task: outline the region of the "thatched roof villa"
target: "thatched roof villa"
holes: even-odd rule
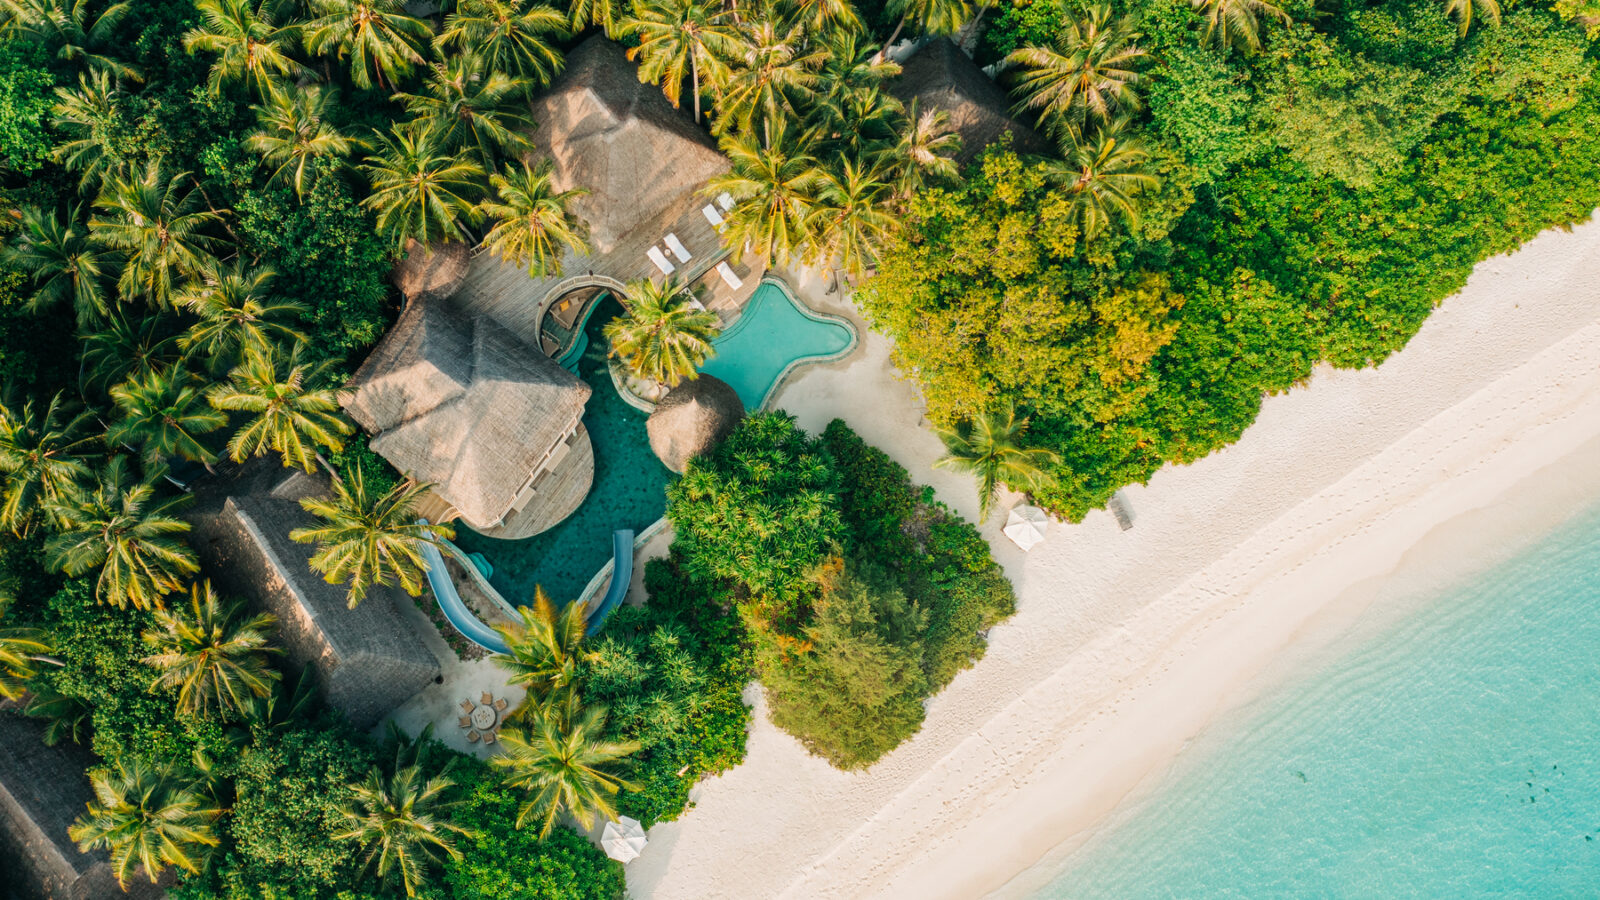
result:
[[[963,165],[976,158],[984,149],[1007,133],[1012,135],[1013,147],[1020,152],[1042,152],[1047,144],[1035,131],[1010,117],[1011,102],[1006,92],[951,40],[940,37],[928,42],[903,64],[901,76],[890,84],[890,92],[908,107],[915,98],[923,109],[938,108],[950,113],[950,126],[962,137],[962,148],[956,159]]]
[[[85,770],[97,761],[86,749],[66,742],[50,748],[43,743],[43,724],[24,718],[13,703],[0,701],[0,897],[14,897],[18,900],[101,900],[124,897],[141,900],[163,896],[163,891],[140,876],[125,895],[117,884],[105,851],[81,853],[66,832],[93,797]]]

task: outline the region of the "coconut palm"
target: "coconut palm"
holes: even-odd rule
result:
[[[61,693],[47,683],[35,686],[23,710],[29,717],[42,720],[44,724],[42,742],[47,746],[55,746],[65,739],[81,745],[91,725],[93,707],[81,698]]]
[[[79,210],[76,206],[64,217],[29,207],[21,210],[21,223],[11,242],[0,249],[0,260],[31,277],[35,291],[26,306],[34,313],[70,301],[80,327],[99,320],[107,314],[106,282],[115,265],[113,255],[91,239],[88,229],[80,223]]]
[[[72,577],[81,577],[99,568],[96,595],[100,601],[119,607],[160,608],[165,595],[181,589],[186,578],[199,570],[192,550],[177,536],[190,530],[189,523],[168,514],[186,497],[158,502],[152,482],[133,479],[124,456],[116,456],[100,470],[98,487],[79,501],[50,506],[50,513],[66,523],[60,533],[50,538],[44,547],[47,565]]]
[[[831,263],[852,274],[861,275],[876,261],[878,253],[895,231],[898,220],[888,209],[893,198],[891,185],[876,168],[863,166],[846,156],[830,171],[825,170],[817,201],[806,218],[811,261]]]
[[[1091,115],[1103,123],[1121,111],[1139,109],[1140,101],[1133,87],[1141,78],[1138,68],[1149,56],[1137,43],[1141,36],[1130,17],[1114,19],[1109,4],[1095,4],[1084,7],[1081,18],[1069,21],[1049,46],[1028,45],[1007,55],[1005,65],[1021,69],[1014,86],[1022,98],[1014,109],[1036,111],[1040,126],[1057,133],[1062,125],[1084,126]]]
[[[540,836],[547,836],[560,814],[569,813],[587,828],[594,824],[596,813],[614,820],[616,813],[611,801],[620,789],[635,789],[634,785],[606,771],[610,764],[637,751],[638,743],[604,741],[605,708],[599,707],[580,708],[576,694],[569,691],[564,702],[536,710],[532,721],[525,727],[503,727],[499,737],[505,752],[491,759],[491,764],[503,770],[506,785],[527,791],[531,795],[518,811],[517,828],[533,820],[541,821]]]
[[[980,520],[986,520],[1001,483],[1029,491],[1045,481],[1044,469],[1059,461],[1055,453],[1044,449],[1027,447],[1022,443],[1029,423],[1026,418],[1018,419],[1014,406],[1006,404],[977,417],[936,431],[947,447],[947,455],[936,461],[934,467],[973,475],[979,480]]]
[[[525,687],[531,700],[530,706],[546,705],[549,701],[561,698],[575,686],[581,656],[580,649],[586,635],[588,607],[586,603],[571,602],[558,610],[541,587],[536,587],[535,604],[518,608],[522,619],[520,624],[497,626],[509,649],[509,653],[493,657],[496,664],[512,673],[508,681]]]
[[[201,25],[187,32],[182,41],[187,53],[205,52],[219,54],[212,66],[209,82],[212,93],[217,95],[225,83],[243,81],[259,95],[266,93],[273,77],[298,77],[305,68],[288,55],[291,34],[289,29],[279,27],[273,20],[270,4],[259,4],[250,0],[196,0],[195,7],[202,17]]]
[[[416,896],[417,888],[426,882],[429,866],[438,861],[441,853],[460,861],[461,853],[452,845],[449,835],[469,833],[445,818],[457,802],[444,800],[444,794],[454,783],[443,775],[424,780],[417,765],[406,765],[386,777],[380,768],[373,766],[364,782],[352,786],[352,800],[342,813],[347,829],[332,836],[337,841],[355,841],[361,846],[364,868],[386,882],[397,876],[408,897]]]
[[[913,99],[905,114],[898,139],[893,149],[887,151],[887,173],[893,184],[895,195],[903,205],[930,180],[947,180],[957,177],[958,167],[954,157],[961,149],[961,137],[951,128],[949,112],[938,108],[921,109],[919,100]]]
[[[126,445],[140,451],[148,463],[153,464],[174,456],[208,464],[218,457],[200,438],[227,425],[227,415],[207,404],[201,383],[180,365],[153,371],[142,379],[129,380],[111,388],[109,393],[119,416],[106,431],[106,439],[109,443]]]
[[[558,276],[561,272],[560,261],[563,247],[579,255],[587,252],[584,224],[569,208],[572,201],[588,193],[582,189],[559,191],[554,188],[550,160],[543,160],[534,168],[524,162],[518,167],[490,177],[493,196],[479,204],[480,215],[494,223],[481,244],[497,257],[520,266],[525,264],[531,277]]]
[[[337,452],[343,449],[344,439],[354,428],[338,414],[339,406],[334,390],[312,386],[324,379],[331,362],[314,366],[299,362],[298,347],[287,355],[275,350],[254,350],[246,354],[243,363],[232,371],[227,382],[213,386],[208,393],[209,401],[218,409],[246,414],[227,446],[229,458],[237,462],[273,451],[279,454],[285,467],[295,465],[311,472],[318,447]]]
[[[37,674],[39,662],[50,661],[48,655],[51,651],[47,636],[44,632],[33,629],[14,627],[0,627],[0,699],[17,700],[26,693],[25,682]],[[0,614],[4,613],[4,607],[0,605]]]
[[[756,121],[770,122],[788,117],[798,104],[808,100],[819,81],[816,71],[826,56],[826,48],[809,46],[804,23],[774,3],[768,3],[755,19],[738,32],[738,38],[733,44],[726,74],[717,102],[718,118],[714,130],[723,134],[733,126],[744,132],[751,131]]]
[[[1291,24],[1292,19],[1281,7],[1267,0],[1190,0],[1191,7],[1206,18],[1205,40],[1214,40],[1223,51],[1235,45],[1241,46],[1249,53],[1261,48],[1261,18],[1275,19],[1286,25]]]
[[[223,371],[254,353],[263,353],[283,345],[293,345],[305,340],[305,336],[288,324],[288,320],[308,314],[304,304],[276,297],[268,290],[276,271],[265,267],[250,269],[241,260],[230,267],[214,266],[199,280],[190,282],[173,296],[173,305],[199,318],[177,342],[184,354],[204,356],[214,371]]]
[[[479,183],[485,174],[478,162],[451,157],[432,132],[412,125],[398,126],[386,134],[379,134],[375,153],[363,166],[374,190],[362,203],[377,212],[377,225],[400,249],[412,238],[425,245],[438,240],[464,240],[466,236],[461,223],[476,216],[475,199],[481,191]]]
[[[113,310],[102,327],[81,335],[82,349],[80,356],[81,388],[85,394],[102,396],[114,385],[127,380],[143,380],[155,371],[176,363],[179,359],[177,330],[169,318],[158,314],[137,315],[123,310]]]
[[[1068,191],[1083,235],[1092,238],[1119,218],[1135,226],[1139,220],[1138,198],[1141,193],[1159,186],[1160,180],[1151,170],[1151,155],[1136,138],[1129,136],[1125,120],[1117,120],[1085,133],[1069,128],[1062,147],[1063,159],[1047,162],[1047,174]]]
[[[703,192],[710,197],[727,192],[738,204],[726,214],[725,237],[737,256],[747,249],[768,261],[786,261],[806,244],[806,223],[825,179],[813,154],[814,139],[810,133],[794,134],[785,120],[768,119],[759,132],[744,133],[722,140],[723,151],[730,159],[730,171],[712,178]]]
[[[95,798],[69,830],[69,835],[85,853],[97,849],[109,849],[112,871],[124,889],[140,867],[154,884],[166,867],[173,866],[198,874],[207,848],[219,843],[212,824],[222,812],[208,804],[194,782],[178,773],[173,764],[158,766],[126,753],[105,767],[91,771],[90,778]]]
[[[647,279],[631,283],[627,290],[626,313],[606,323],[604,334],[611,347],[611,351],[634,376],[671,386],[695,377],[699,368],[714,352],[712,344],[722,328],[717,314],[691,304],[692,296],[672,279],[661,285]]]
[[[489,70],[505,73],[528,85],[547,86],[562,69],[563,58],[550,41],[567,37],[566,16],[538,0],[458,0],[453,11],[445,18],[442,30],[434,42],[437,48],[457,53],[476,52]]]
[[[863,33],[866,26],[850,0],[789,0],[790,10],[806,27],[812,34],[823,35],[846,33]]]
[[[1465,36],[1473,23],[1475,15],[1497,26],[1501,23],[1501,7],[1498,0],[1444,0],[1444,7],[1447,15],[1456,20],[1460,35]]]
[[[32,400],[0,406],[0,471],[4,477],[0,503],[0,525],[20,536],[30,532],[42,513],[76,501],[93,474],[85,458],[91,455],[89,428],[93,421],[93,414],[79,409],[58,392],[41,411]],[[51,523],[60,526],[59,518]]]
[[[52,50],[58,59],[85,67],[89,72],[138,81],[140,77],[136,69],[107,52],[116,41],[116,30],[133,5],[127,1],[101,5],[87,0],[5,0],[0,5],[0,17],[16,36],[39,43]]]
[[[307,170],[316,160],[339,161],[346,157],[361,143],[341,132],[326,119],[334,97],[334,90],[308,86],[282,90],[271,89],[261,105],[256,107],[258,128],[247,136],[244,143],[249,150],[260,155],[266,165],[275,167],[271,181],[287,179],[292,182],[297,198],[303,197]]]
[[[872,140],[886,138],[887,134],[853,135],[852,131],[862,128],[869,132],[888,114],[900,111],[900,104],[881,90],[886,81],[901,73],[900,65],[881,59],[878,48],[865,33],[852,30],[828,32],[827,51],[819,70],[819,89],[813,105],[813,118],[831,139],[859,146]],[[892,133],[892,126],[883,130]]]
[[[470,150],[486,169],[492,168],[499,156],[521,157],[532,149],[524,134],[535,127],[524,100],[529,83],[489,68],[478,56],[467,53],[450,55],[444,62],[431,65],[429,75],[419,94],[397,93],[394,98],[404,105],[411,118],[430,131],[445,153],[454,155]]]
[[[220,221],[218,214],[204,207],[203,196],[185,171],[169,177],[156,162],[150,163],[140,177],[113,177],[94,205],[100,213],[89,221],[94,239],[127,255],[118,287],[125,296],[143,296],[161,305],[166,303],[174,285],[186,277],[198,275],[214,263],[213,252],[222,245],[206,231]]]
[[[222,713],[248,710],[252,698],[267,698],[280,674],[268,664],[268,655],[279,651],[268,643],[277,618],[265,613],[250,615],[241,602],[218,598],[209,580],[200,580],[191,586],[188,608],[158,610],[154,615],[155,628],[142,632],[143,641],[153,652],[141,660],[159,672],[151,689],[177,689],[179,709],[195,715],[215,709]]]
[[[323,522],[313,527],[295,529],[289,536],[297,542],[318,544],[319,549],[309,562],[312,568],[322,574],[329,583],[347,583],[349,607],[356,607],[372,587],[397,583],[413,596],[420,595],[426,565],[420,548],[454,536],[449,525],[418,523],[416,502],[432,485],[403,482],[383,495],[374,497],[367,490],[359,467],[354,469],[347,478],[335,482],[332,498],[304,498],[300,505]]]
[[[974,10],[971,0],[889,0],[884,7],[887,15],[900,17],[879,55],[894,45],[904,27],[910,24],[914,34],[933,36],[954,34],[974,16]]]
[[[659,85],[675,109],[680,105],[682,88],[686,79],[690,80],[695,120],[700,121],[703,85],[721,84],[727,77],[728,71],[725,61],[734,51],[737,39],[724,19],[721,4],[707,0],[643,0],[634,6],[634,17],[624,20],[620,36],[636,39],[638,45],[627,51],[629,59],[640,61],[639,78]]]
[[[67,138],[57,143],[52,153],[53,158],[79,177],[82,194],[98,193],[103,184],[126,169],[127,159],[117,142],[121,107],[126,95],[116,86],[113,77],[104,71],[79,76],[77,88],[59,87],[55,89],[56,102],[52,106],[53,124]]]
[[[406,14],[403,0],[310,0],[314,18],[303,26],[302,39],[307,52],[323,56],[335,56],[342,61],[348,59],[352,81],[360,88],[367,89],[376,85],[388,92],[396,80],[407,75],[424,60],[421,50],[432,39],[428,24]]]
[[[618,38],[618,20],[616,0],[568,0],[569,8],[567,19],[567,30],[575,35],[592,26],[600,27],[609,38]]]

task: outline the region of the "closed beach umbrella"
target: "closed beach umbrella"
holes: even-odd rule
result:
[[[1048,515],[1039,507],[1028,505],[1019,505],[1010,511],[1004,530],[1005,535],[1025,551],[1029,550],[1045,539],[1045,530],[1048,523]]]
[[[638,857],[647,843],[646,833],[640,823],[636,820],[622,815],[617,821],[609,822],[605,825],[602,835],[602,846],[609,857],[622,863],[626,863]]]

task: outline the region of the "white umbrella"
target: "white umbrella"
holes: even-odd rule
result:
[[[1026,552],[1045,539],[1045,530],[1049,520],[1047,514],[1040,508],[1029,505],[1020,505],[1010,510],[1003,533]]]
[[[638,857],[647,843],[646,832],[638,821],[622,815],[617,821],[609,822],[605,825],[602,835],[602,846],[609,857],[622,863],[626,863]]]

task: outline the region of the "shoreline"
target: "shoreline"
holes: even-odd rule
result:
[[[982,529],[1019,592],[1019,614],[991,632],[988,656],[931,701],[924,730],[865,773],[837,773],[770,725],[758,701],[745,765],[695,788],[696,810],[651,832],[652,846],[628,871],[635,897],[972,897],[994,889],[1091,828],[1166,771],[1182,749],[1318,630],[1347,630],[1352,614],[1335,614],[1341,596],[1398,570],[1408,553],[1445,525],[1478,510],[1600,437],[1600,224],[1542,234],[1514,253],[1480,263],[1466,287],[1437,310],[1408,347],[1374,370],[1319,370],[1308,385],[1267,400],[1255,425],[1235,444],[1188,466],[1163,468],[1147,486],[1126,489],[1135,528],[1123,533],[1105,512],[1051,528],[1046,544],[1025,556],[1000,538],[995,519]],[[922,424],[915,388],[893,379],[884,339],[870,333],[858,358],[796,378],[779,399],[810,430],[839,415],[969,517],[977,502],[969,483],[927,469],[942,448]],[[1585,490],[1600,494],[1600,473]]]

